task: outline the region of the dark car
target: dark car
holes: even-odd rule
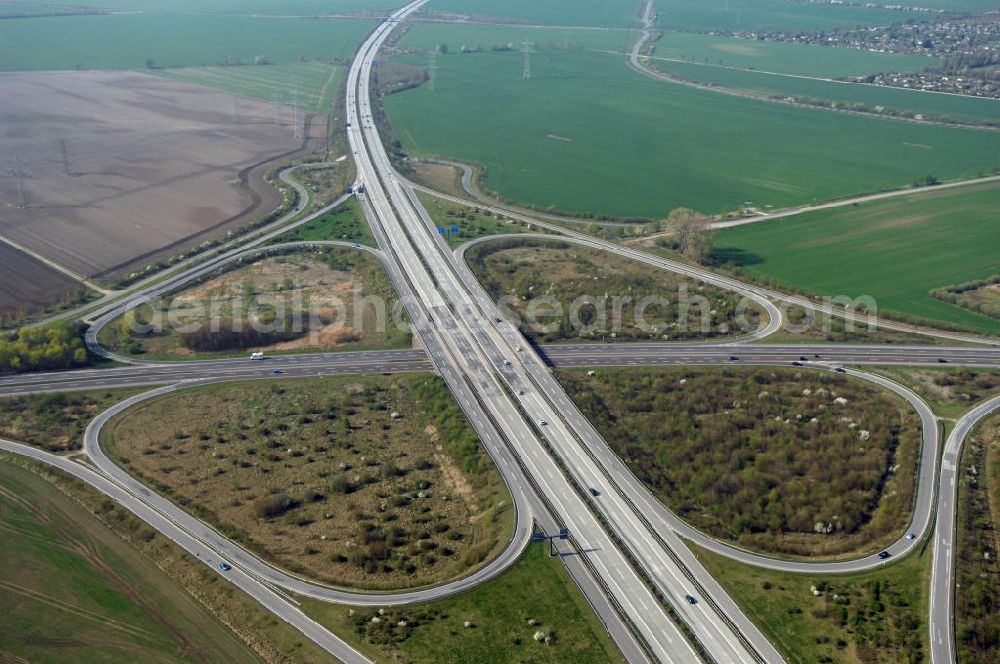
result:
[[[846,369],[845,369],[842,367],[836,367],[835,370],[836,372],[841,373],[846,373]]]
[[[948,360],[944,358],[939,358],[938,357],[937,362],[942,363],[948,363]]]
[[[689,594],[685,596],[688,603],[693,605],[697,603],[697,599],[691,595]]]
[[[808,361],[808,358],[805,356],[800,356],[799,360],[802,361]]]
[[[734,355],[730,355],[729,358],[730,361],[739,361],[740,359],[739,357]]]
[[[884,560],[890,557],[892,555],[887,551],[881,551],[878,555],[878,559]]]
[[[601,495],[599,491],[592,487],[588,489],[590,490],[589,491],[592,496],[596,497]]]
[[[284,372],[283,370],[279,368],[275,368],[273,371],[274,374],[283,374]]]
[[[793,361],[792,364],[792,366],[801,367],[803,366],[803,363],[799,361]]]
[[[231,565],[225,562],[220,562],[218,566],[221,570],[225,571],[229,571],[233,568],[232,567]]]

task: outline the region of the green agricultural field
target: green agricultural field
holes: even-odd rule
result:
[[[240,62],[249,66],[261,55],[273,63],[298,62],[300,57],[310,60],[348,58],[376,23],[370,20],[317,20],[275,17],[267,18],[240,16],[126,13],[122,14],[31,18],[0,21],[0,71],[95,69],[143,69],[148,57],[158,67],[186,67]]]
[[[394,9],[404,4],[401,0],[101,0],[97,5],[103,8],[174,12],[185,13],[269,14],[289,15],[294,14],[305,14],[309,15],[374,11]],[[80,0],[51,0],[51,4],[64,5],[78,5]]]
[[[545,51],[535,55],[531,81],[522,80],[522,56],[518,53],[453,54],[439,58],[435,91],[427,85],[387,97],[385,104],[393,128],[414,155],[450,156],[486,165],[486,185],[511,200],[574,211],[663,218],[674,207],[689,207],[709,214],[734,209],[746,202],[780,207],[906,185],[931,171],[942,178],[973,174],[1000,165],[1000,134],[923,125],[767,104],[661,82],[638,75],[618,56],[576,51]],[[425,58],[409,60],[423,67]]]
[[[666,29],[705,30],[818,30],[836,28],[845,29],[863,25],[883,25],[912,19],[919,22],[928,20],[932,14],[847,5],[832,5],[825,2],[789,2],[785,0],[655,0],[655,7],[659,15],[659,27]],[[985,0],[968,0],[979,4]],[[956,5],[963,0],[950,0]],[[932,3],[938,7],[942,3]]]
[[[994,275],[1000,250],[1000,229],[996,211],[1000,205],[1000,184],[994,183],[907,196],[723,230],[716,234],[716,260],[729,261],[750,274],[818,295],[873,296],[880,310],[991,334],[1000,333],[1000,322],[930,297],[929,290]]]
[[[966,122],[986,122],[1000,123],[1000,100],[947,94],[802,77],[798,75],[776,74],[738,69],[712,64],[658,60],[652,61],[657,69],[682,78],[714,84],[723,87],[785,97],[833,101],[849,105],[862,105],[871,109],[880,106],[892,111],[907,111],[930,118]]]
[[[494,0],[434,0],[425,8],[434,11],[463,13],[500,19],[504,21],[569,26],[627,27],[637,22],[641,0],[505,0],[501,3]]]
[[[0,576],[0,609],[5,617],[0,626],[0,660],[42,662],[54,664],[86,662],[166,664],[181,661],[206,662],[257,662],[262,661],[189,594],[88,512],[45,480],[10,461],[0,459],[0,529],[0,556],[4,562]]]
[[[236,94],[259,98],[270,101],[277,97],[280,103],[287,105],[292,104],[294,91],[298,90],[300,102],[305,110],[316,112],[328,110],[336,93],[342,71],[342,67],[318,62],[296,62],[261,66],[216,66],[155,69],[149,72],[179,81],[212,87]],[[291,109],[284,108],[285,122],[291,123]]]
[[[750,68],[774,72],[828,78],[835,78],[891,71],[919,71],[937,64],[937,59],[916,55],[881,53],[852,49],[827,47],[807,44],[759,41],[681,32],[667,31],[655,44],[655,56],[685,60],[697,63],[708,63],[746,69]]]
[[[604,664],[622,662],[621,656],[558,558],[548,557],[548,546],[535,544],[530,547],[519,562],[501,577],[453,598],[411,607],[386,608],[383,613],[371,608],[354,609],[304,600],[304,608],[309,615],[379,661],[403,661],[418,664],[446,664],[522,662],[528,664]],[[537,642],[533,637],[538,632],[550,637],[549,643]]]
[[[765,570],[735,562],[690,544],[703,564],[791,664],[812,664],[819,662],[842,664],[920,664],[927,661],[927,631],[926,621],[931,553],[926,549],[875,571],[846,575],[803,575]]]
[[[29,2],[24,2],[4,0],[0,0],[0,17],[8,18],[12,17],[45,16],[57,14],[75,13],[87,10],[76,5],[69,7],[60,7],[49,4],[40,4]]]
[[[625,52],[631,45],[635,35],[624,29],[613,30],[569,28],[548,28],[509,26],[505,27],[474,25],[437,24],[428,23],[407,31],[399,41],[399,45],[412,48],[435,49],[442,44],[447,45],[449,52],[459,52],[463,46],[471,49],[480,48],[487,51],[497,47],[510,46],[517,50],[522,49],[522,41],[532,41],[536,50],[571,49],[584,48]]]

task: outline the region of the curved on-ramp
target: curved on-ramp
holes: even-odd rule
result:
[[[1000,410],[1000,395],[983,403],[967,413],[958,421],[947,439],[942,457],[939,490],[940,495],[934,536],[930,594],[930,608],[929,631],[932,664],[951,664],[956,661],[954,600],[955,594],[955,537],[961,455],[963,445],[972,429],[985,418]]]
[[[130,495],[133,502],[140,502],[164,517],[176,528],[195,538],[237,567],[266,583],[301,595],[332,603],[366,606],[382,606],[418,603],[449,596],[464,591],[499,575],[516,562],[531,538],[533,523],[531,510],[524,495],[509,484],[509,479],[505,476],[515,509],[515,526],[508,544],[499,555],[477,570],[449,582],[427,587],[385,592],[364,592],[322,584],[282,570],[260,558],[134,478],[110,459],[100,446],[100,435],[103,428],[112,418],[145,401],[191,388],[228,380],[198,380],[156,388],[128,398],[112,406],[92,420],[84,434],[83,450],[100,473]]]

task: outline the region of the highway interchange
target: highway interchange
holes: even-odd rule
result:
[[[289,228],[274,228],[215,257],[91,310],[87,342],[91,350],[125,365],[111,368],[0,377],[0,395],[131,386],[158,386],[118,404],[92,421],[83,440],[87,465],[9,441],[0,441],[0,449],[34,458],[74,474],[125,507],[214,569],[221,559],[234,565],[227,578],[341,661],[365,662],[370,660],[299,611],[294,594],[339,603],[377,606],[426,601],[466,590],[504,572],[520,556],[536,524],[550,534],[566,526],[572,537],[559,545],[566,566],[628,661],[782,662],[782,656],[690,552],[681,537],[746,563],[777,569],[826,573],[871,569],[886,563],[875,556],[835,562],[787,561],[740,550],[693,529],[664,507],[626,467],[556,382],[550,368],[662,365],[801,365],[803,370],[834,371],[847,364],[846,373],[876,383],[907,398],[921,417],[924,437],[911,525],[889,549],[893,560],[908,554],[933,534],[930,633],[932,662],[953,663],[953,540],[957,465],[961,444],[977,421],[1000,407],[1000,398],[985,403],[962,418],[946,442],[938,473],[938,422],[925,402],[899,384],[854,367],[865,365],[943,365],[1000,367],[1000,351],[994,346],[924,346],[832,344],[784,345],[760,343],[782,325],[781,301],[848,318],[867,317],[768,290],[562,228],[498,205],[487,209],[561,234],[558,238],[609,251],[740,293],[756,302],[768,314],[767,324],[737,342],[672,344],[658,343],[574,344],[533,347],[503,315],[464,263],[464,247],[452,252],[414,192],[424,189],[394,171],[372,118],[370,84],[379,48],[397,24],[427,1],[416,0],[391,15],[363,43],[348,72],[347,103],[350,145],[365,192],[357,196],[379,246],[366,249],[382,261],[410,316],[421,349],[288,355],[257,363],[245,359],[178,362],[142,362],[108,353],[97,341],[100,328],[146,298],[170,292],[225,265],[260,252],[293,248],[297,245],[261,246]],[[272,380],[279,365],[285,378],[434,370],[446,381],[506,481],[517,510],[516,529],[504,553],[473,574],[439,586],[398,593],[373,594],[328,587],[275,568],[129,476],[101,451],[99,430],[108,419],[142,401],[199,384],[239,380]],[[879,320],[882,327],[969,343],[982,340]],[[484,204],[431,192],[453,201],[482,208]]]

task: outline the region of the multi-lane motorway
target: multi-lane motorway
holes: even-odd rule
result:
[[[427,0],[418,0],[392,14],[363,43],[349,70],[347,88],[348,136],[365,194],[358,196],[379,248],[365,248],[381,260],[409,313],[421,350],[354,352],[277,356],[260,363],[248,359],[137,363],[120,367],[0,378],[0,396],[79,389],[164,385],[125,401],[97,417],[85,433],[84,448],[91,467],[2,440],[0,448],[61,467],[103,491],[208,564],[224,558],[235,566],[228,578],[338,658],[351,662],[368,660],[301,613],[283,591],[335,602],[375,605],[424,601],[467,589],[501,573],[518,558],[536,522],[549,533],[568,526],[571,536],[563,561],[629,661],[781,662],[780,654],[690,552],[681,536],[746,563],[773,568],[821,573],[868,569],[884,563],[874,556],[828,564],[780,560],[729,547],[693,529],[660,504],[615,454],[556,382],[550,367],[744,364],[801,366],[802,370],[835,370],[842,365],[1000,366],[1000,350],[988,347],[821,345],[767,345],[758,341],[780,327],[783,315],[774,302],[797,299],[524,217],[567,238],[742,293],[767,313],[766,324],[736,342],[677,344],[652,343],[533,346],[505,318],[471,273],[460,251],[451,252],[416,196],[418,187],[394,172],[373,120],[370,89],[380,46],[398,24]],[[333,588],[278,570],[130,477],[103,453],[98,442],[102,424],[142,400],[207,382],[274,379],[277,366],[286,378],[364,373],[436,370],[446,381],[502,474],[515,501],[518,525],[505,552],[475,573],[441,586],[402,593],[372,595]],[[955,469],[961,442],[975,422],[1000,405],[1000,398],[978,408],[961,421],[948,440],[938,479],[938,427],[932,412],[915,394],[883,378],[851,368],[845,372],[879,383],[909,400],[922,418],[924,436],[910,533],[888,548],[894,559],[911,552],[930,530],[937,509],[931,601],[932,654],[936,664],[953,661],[951,545],[955,505]],[[230,262],[260,251],[277,230],[97,310],[86,340],[93,351],[121,361],[98,345],[99,328],[145,297],[169,292]],[[969,341],[965,336],[942,332],[935,336]],[[497,212],[516,218],[520,214],[498,207]],[[884,327],[914,331],[913,327],[889,324]],[[823,310],[816,303],[800,300],[806,307]],[[852,317],[854,313],[830,310],[833,315]]]

